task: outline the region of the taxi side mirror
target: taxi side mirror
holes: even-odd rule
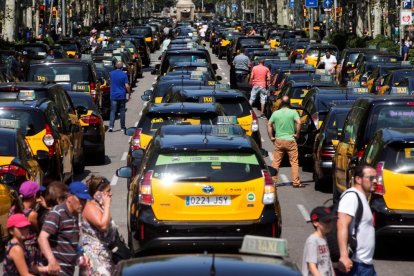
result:
[[[271,176],[276,176],[277,174],[277,170],[274,168],[270,166],[268,166],[268,170]]]
[[[125,134],[125,135],[129,136],[133,136],[137,128],[135,127],[130,127],[126,129]]]
[[[36,159],[39,160],[44,160],[49,158],[49,156],[48,151],[40,150],[39,149],[36,153]]]
[[[220,76],[216,76],[216,80],[221,81],[222,79],[222,77]]]
[[[77,106],[76,109],[77,113],[79,117],[82,115],[84,115],[88,113],[88,109],[86,107],[82,106]]]
[[[146,94],[142,95],[141,94],[141,99],[144,101],[149,101],[150,100],[150,96],[148,95],[144,95]]]
[[[152,95],[152,92],[154,91],[150,90],[145,90],[144,93],[144,95],[148,95],[148,96]]]
[[[262,148],[261,150],[260,148],[261,153],[263,157],[268,157],[269,156],[268,151]]]
[[[125,178],[131,178],[132,176],[132,171],[131,167],[127,166],[123,166],[125,167],[122,167],[116,170],[116,174],[118,177]]]

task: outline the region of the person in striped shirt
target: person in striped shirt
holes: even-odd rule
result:
[[[67,198],[64,203],[55,206],[46,216],[38,240],[39,245],[42,252],[48,262],[48,273],[52,275],[73,275],[75,270],[76,263],[79,257],[79,226],[78,217],[82,212],[87,200],[92,199],[88,192],[88,188],[83,182],[72,182],[69,186]],[[89,260],[86,260],[85,265],[89,264]]]

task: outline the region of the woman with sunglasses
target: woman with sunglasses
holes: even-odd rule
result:
[[[83,247],[84,253],[90,259],[90,266],[86,269],[89,271],[82,271],[82,274],[87,275],[111,275],[113,264],[111,259],[113,254],[109,248],[110,243],[114,240],[116,232],[116,226],[113,221],[110,214],[111,196],[112,196],[110,183],[106,178],[92,175],[86,182],[89,188],[89,192],[93,199],[87,202],[82,214],[81,233],[80,243]]]

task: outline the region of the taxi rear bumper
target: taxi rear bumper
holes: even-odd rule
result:
[[[371,200],[371,207],[375,221],[375,225],[376,235],[381,236],[414,236],[414,210],[393,210],[388,208],[383,198],[379,197]]]
[[[235,246],[239,248],[245,235],[256,235],[272,237],[273,236],[279,237],[281,232],[280,226],[281,222],[280,218],[276,214],[275,209],[273,205],[266,205],[259,220],[251,221],[202,222],[160,221],[156,219],[151,207],[143,206],[138,219],[138,229],[132,229],[135,234],[135,238],[140,242],[140,250],[145,250],[157,248],[162,248],[170,246],[188,247],[205,246]]]

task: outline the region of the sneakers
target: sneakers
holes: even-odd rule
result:
[[[257,118],[263,119],[267,119],[265,115],[263,114],[261,115]]]
[[[108,132],[113,132],[113,128],[111,126],[108,130]]]
[[[120,129],[122,130],[121,131],[125,134],[126,134],[126,128],[124,127]]]

